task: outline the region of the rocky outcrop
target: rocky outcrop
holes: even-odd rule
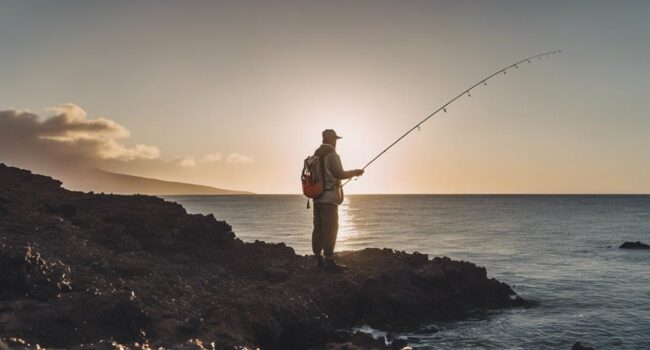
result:
[[[345,333],[339,334],[340,342],[331,342],[325,345],[323,349],[326,350],[366,350],[370,349],[377,350],[397,350],[405,348],[408,345],[406,341],[401,339],[387,339],[386,337],[374,338],[371,334],[360,332],[355,332],[351,334]]]
[[[488,277],[485,269],[470,263],[382,249],[367,249],[339,254],[338,259],[350,267],[349,271],[335,275],[318,269],[312,257],[300,256],[283,244],[245,243],[235,237],[230,226],[210,215],[189,215],[180,205],[149,196],[123,196],[73,192],[62,189],[59,181],[0,164],[0,336],[5,342],[16,341],[50,347],[73,348],[97,347],[115,342],[133,347],[219,348],[307,349],[353,342],[356,338],[339,330],[363,324],[385,330],[408,330],[435,321],[459,319],[483,310],[525,306],[530,304],[516,295],[508,285]]]
[[[577,342],[572,346],[571,350],[594,350],[594,348],[592,347],[585,346],[580,343],[582,342]]]
[[[621,249],[650,249],[650,245],[643,243],[639,241],[634,242],[630,242],[626,241],[620,246],[618,247]]]

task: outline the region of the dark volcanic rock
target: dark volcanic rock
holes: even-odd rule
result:
[[[571,350],[594,350],[594,348],[592,347],[588,347],[581,344],[581,342],[577,342],[572,346]]]
[[[244,346],[268,349],[294,349],[321,348],[327,343],[350,344],[364,349],[383,342],[359,336],[342,338],[337,330],[365,324],[384,330],[411,330],[436,321],[460,319],[481,310],[530,305],[507,285],[487,276],[485,269],[470,263],[401,252],[385,249],[370,249],[340,253],[337,258],[351,269],[338,275],[317,269],[312,257],[299,256],[285,244],[245,243],[235,237],[230,226],[211,215],[189,215],[180,205],[149,196],[124,196],[73,192],[62,189],[59,181],[0,164],[0,338],[18,337],[30,344],[66,348],[108,347],[114,341],[133,347],[135,343],[184,349],[201,349],[214,342],[218,350]]]
[[[1,217],[8,214],[8,207],[9,203],[8,199],[4,198],[5,197],[0,197],[0,217]]]
[[[372,335],[361,332],[354,332],[356,333],[349,334],[345,333],[336,335],[335,337],[340,337],[341,341],[328,343],[324,347],[325,350],[362,350],[366,349],[381,350],[401,349],[407,346],[404,341],[398,340],[389,345],[386,342],[384,338],[375,339]]]
[[[67,203],[68,204],[45,204],[45,207],[48,213],[61,215],[63,217],[69,219],[77,214],[77,209],[75,205]]]
[[[9,247],[3,244],[0,247],[0,285],[2,288],[0,291],[0,298],[4,299],[8,299],[20,297],[29,297],[33,299],[48,300],[56,297],[60,294],[70,290],[70,268],[61,262],[49,262],[43,259],[38,251],[34,248],[30,246]]]
[[[643,243],[639,241],[633,242],[629,242],[626,241],[618,248],[623,249],[650,249],[650,245]]]

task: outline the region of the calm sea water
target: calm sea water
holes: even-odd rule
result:
[[[650,196],[445,196],[423,195],[351,195],[340,208],[340,229],[337,250],[361,249],[367,247],[383,247],[467,260],[486,267],[489,275],[509,284],[523,297],[541,302],[536,308],[494,312],[482,318],[446,324],[436,324],[440,331],[433,334],[403,334],[415,348],[446,349],[569,349],[575,341],[585,342],[599,349],[650,349],[650,251],[621,250],[617,248],[623,241],[640,240],[650,244]],[[288,195],[274,196],[174,196],[167,199],[179,202],[191,213],[211,214],[231,224],[237,236],[246,241],[262,240],[272,242],[285,242],[301,254],[310,254],[311,210],[306,210],[304,197]]]

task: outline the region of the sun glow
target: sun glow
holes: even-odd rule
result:
[[[348,250],[352,249],[351,242],[359,236],[360,232],[356,228],[354,222],[354,217],[353,211],[350,207],[351,202],[351,198],[348,197],[339,207],[339,230],[337,240],[337,251]]]

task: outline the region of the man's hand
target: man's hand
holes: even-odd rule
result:
[[[352,172],[354,172],[354,176],[359,176],[363,175],[365,171],[362,169],[356,169]]]

